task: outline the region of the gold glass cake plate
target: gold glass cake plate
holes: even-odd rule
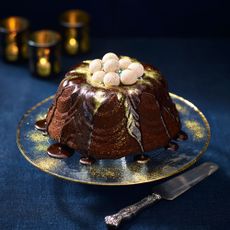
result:
[[[138,184],[156,181],[173,175],[186,169],[196,162],[207,149],[210,139],[210,127],[203,113],[195,106],[190,102],[174,94],[170,94],[179,112],[182,125],[182,130],[188,134],[188,140],[179,142],[179,149],[174,152],[163,149],[164,148],[145,153],[152,159],[145,164],[141,164],[135,161],[133,156],[125,157],[115,160],[99,160],[89,166],[79,164],[80,154],[76,153],[72,156],[66,159],[58,159],[52,158],[46,153],[46,149],[54,142],[48,136],[44,136],[40,131],[35,130],[34,125],[37,120],[44,118],[54,96],[52,96],[40,102],[25,113],[18,126],[17,133],[17,143],[20,150],[24,157],[33,165],[43,171],[60,178],[76,182],[99,185],[127,185]]]

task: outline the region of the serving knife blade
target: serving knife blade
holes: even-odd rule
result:
[[[162,199],[168,200],[172,200],[176,198],[207,177],[214,173],[218,169],[218,165],[214,163],[210,162],[206,162],[202,164],[163,183],[153,188],[153,193],[140,201],[121,210],[115,214],[111,215],[105,217],[105,223],[110,226],[118,227],[123,220],[128,219],[137,214],[141,210],[152,204],[153,204]]]

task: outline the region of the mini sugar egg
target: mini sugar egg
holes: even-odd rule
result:
[[[103,62],[105,62],[110,59],[114,59],[118,61],[119,59],[117,55],[111,52],[107,53],[103,56],[102,61]]]
[[[135,71],[135,74],[136,72],[137,77],[141,77],[144,73],[144,68],[142,64],[135,62],[133,63],[131,63],[128,67],[128,69]]]
[[[97,83],[99,83],[103,82],[104,76],[105,76],[105,72],[103,71],[97,71],[95,72],[94,72],[92,76],[92,80]]]
[[[136,72],[132,70],[128,69],[126,69],[122,71],[120,75],[120,79],[122,83],[122,84],[127,85],[131,85],[137,82],[137,77],[138,79]]]
[[[106,62],[104,62],[103,66],[103,70],[106,72],[114,72],[118,70],[119,68],[119,64],[118,60],[112,59],[107,60]]]
[[[95,59],[91,61],[89,65],[89,70],[92,74],[93,73],[97,71],[100,71],[102,68],[102,63],[100,59]]]
[[[120,83],[120,79],[118,74],[114,72],[108,72],[110,73],[106,73],[103,80],[104,84],[106,87],[113,86],[118,86]]]
[[[131,60],[127,58],[121,58],[119,61],[119,65],[120,69],[124,70],[125,68],[126,70],[131,63]]]

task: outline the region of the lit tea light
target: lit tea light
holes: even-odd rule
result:
[[[75,47],[77,43],[76,39],[72,38],[69,40],[69,44],[71,47]]]
[[[60,23],[62,27],[62,33],[64,37],[63,40],[63,47],[65,52],[70,55],[75,55],[79,53],[84,53],[88,52],[90,47],[89,36],[89,16],[86,12],[79,10],[70,10],[63,13],[60,18]]]
[[[50,77],[55,75],[59,73],[60,71],[60,42],[61,38],[59,34],[53,31],[47,30],[43,30],[39,31],[32,33],[28,42],[29,46],[29,59],[31,72],[35,75],[41,77]]]
[[[47,58],[43,57],[41,57],[38,62],[37,65],[37,71],[40,76],[44,76],[45,77],[50,75],[51,71],[51,65],[49,61],[48,62]]]
[[[74,38],[70,38],[66,45],[65,46],[66,51],[70,54],[73,55],[77,53],[78,51],[79,46],[77,40]]]
[[[19,17],[9,17],[0,21],[0,42],[1,48],[0,46],[1,53],[0,53],[4,60],[8,62],[17,62],[27,58],[28,56],[27,50],[28,30],[29,23],[25,18]]]
[[[16,61],[18,58],[19,54],[19,50],[16,44],[17,43],[11,43],[7,45],[5,51],[5,56],[8,61]]]

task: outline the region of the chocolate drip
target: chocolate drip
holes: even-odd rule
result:
[[[63,131],[64,132],[66,127],[71,123],[72,123],[75,128],[80,127],[83,123],[86,128],[88,129],[84,129],[84,136],[85,136],[84,140],[86,141],[85,146],[87,146],[87,151],[83,154],[87,156],[90,148],[92,134],[93,128],[93,119],[94,115],[96,112],[100,107],[104,100],[103,98],[103,94],[102,92],[99,96],[98,91],[95,92],[91,90],[89,86],[85,84],[80,84],[82,85],[75,85],[75,87],[74,91],[71,95],[71,107],[69,110],[62,129],[62,132],[60,142],[64,143],[68,142],[68,138],[72,135],[69,132],[68,135],[63,135]],[[81,118],[81,120],[79,120],[79,119],[79,114]],[[78,110],[75,109],[78,108]]]
[[[65,120],[65,122],[63,126],[63,130],[65,126],[66,126],[73,120],[76,110],[75,111],[76,106],[80,99],[80,97],[78,97],[78,95],[79,87],[76,87],[74,91],[71,95],[71,101],[74,101],[74,103],[71,103],[71,107],[68,112],[68,114]],[[75,99],[75,100],[73,99],[74,97]],[[62,135],[61,136],[62,138]]]
[[[172,151],[176,151],[179,147],[177,143],[170,141],[166,147],[164,147],[168,150]]]
[[[175,120],[176,120],[176,118],[174,114],[167,108],[164,106],[162,106],[165,111]]]
[[[135,160],[136,162],[141,164],[145,164],[150,161],[150,157],[148,155],[142,154],[138,154],[140,155],[136,155],[134,158],[134,162]]]
[[[80,159],[80,163],[84,165],[92,165],[95,161],[95,159],[91,157],[81,157]]]
[[[74,150],[71,149],[65,145],[59,144],[61,143],[55,143],[57,144],[53,144],[48,147],[47,151],[48,155],[55,158],[62,159],[67,158],[73,155],[74,151]]]
[[[92,133],[93,129],[93,118],[94,112],[93,114],[94,109],[91,104],[90,106],[87,102],[88,101],[84,101],[83,103],[84,113],[89,123],[90,128],[89,126],[88,142],[87,144],[88,144],[87,148],[88,152],[90,148]]]
[[[48,122],[47,123],[47,133],[48,131],[49,126],[53,119],[55,112],[57,108],[57,103],[58,99],[62,96],[63,93],[67,88],[72,86],[72,84],[69,84],[73,78],[73,76],[71,75],[69,76],[67,76],[60,84],[61,87],[62,85],[62,90],[58,89],[57,93],[51,108],[52,110],[50,118]],[[83,75],[77,76],[75,74],[74,80],[76,80],[77,78],[78,84],[82,84],[80,83],[85,82],[85,79],[81,76]]]
[[[175,110],[171,107],[173,104],[167,90],[167,86],[165,86],[165,83],[161,78],[160,76],[155,77],[151,74],[151,70],[149,73],[149,76],[146,76],[147,78],[151,83],[150,90],[149,94],[154,97],[154,99],[156,102],[157,106],[159,109],[161,122],[164,128],[165,132],[169,139],[172,139],[172,137],[165,121],[163,114],[163,110],[166,111],[177,123],[177,116],[175,116],[175,114],[176,110]],[[165,87],[161,88],[165,90],[160,93],[160,95],[156,87],[157,84],[161,84]],[[157,92],[155,93],[151,93],[155,91]]]
[[[162,126],[163,125],[167,136],[171,139],[171,136],[168,129],[166,124],[164,120],[164,118],[162,114],[162,109],[160,105],[159,104],[158,100],[156,98],[156,102],[160,112],[160,117],[162,122]]]
[[[184,141],[188,139],[188,135],[183,131],[182,130],[177,134],[176,139],[176,140],[183,141]]]
[[[135,94],[130,94],[132,95],[127,95],[124,102],[125,109],[125,113],[127,120],[127,128],[129,133],[138,143],[140,147],[142,152],[144,152],[144,148],[143,148],[141,131],[140,130],[139,115],[137,111],[137,107],[140,102],[140,100],[139,96]]]
[[[45,133],[47,130],[46,119],[44,119],[36,121],[35,126],[36,129]]]
[[[54,101],[51,108],[52,110],[51,117],[50,118],[46,125],[47,125],[47,131],[48,133],[49,126],[52,121],[53,118],[57,107],[57,102],[59,98],[62,94],[65,88],[63,86],[63,89],[59,92],[57,93],[55,99],[55,103]]]

